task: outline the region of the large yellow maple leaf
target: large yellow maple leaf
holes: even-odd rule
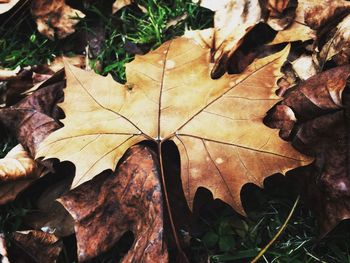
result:
[[[240,197],[240,191],[243,185],[250,182],[260,186],[267,176],[279,172],[284,173],[293,168],[309,163],[310,159],[293,149],[291,145],[279,138],[278,131],[267,127],[261,122],[267,111],[281,99],[275,94],[277,79],[281,76],[280,69],[288,54],[289,48],[268,57],[256,60],[241,75],[225,75],[217,80],[211,79],[210,49],[202,46],[191,39],[179,38],[167,42],[157,49],[145,55],[136,57],[134,61],[126,65],[127,82],[124,86],[114,81],[111,76],[104,77],[69,65],[66,66],[67,84],[64,103],[60,104],[67,117],[62,120],[64,127],[50,134],[40,145],[36,157],[56,158],[73,162],[77,168],[72,187],[80,185],[106,169],[114,169],[127,148],[143,140],[150,140],[157,143],[161,154],[167,154],[161,151],[162,144],[168,140],[174,141],[180,151],[182,184],[188,203],[191,208],[196,188],[205,187],[212,191],[214,197],[219,198],[231,205],[239,212],[243,213]]]

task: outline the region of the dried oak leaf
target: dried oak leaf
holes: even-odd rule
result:
[[[144,140],[154,141],[160,149],[164,141],[171,140],[177,145],[181,158],[181,175],[183,187],[188,204],[191,208],[195,193],[198,187],[205,187],[212,191],[215,198],[219,198],[231,205],[239,212],[244,213],[240,199],[240,190],[243,185],[250,182],[260,185],[267,176],[309,163],[310,159],[294,150],[288,143],[279,138],[277,130],[270,129],[263,124],[262,120],[267,110],[281,99],[275,94],[276,80],[281,76],[280,68],[287,56],[289,48],[268,57],[256,60],[240,75],[225,75],[217,80],[210,79],[210,48],[203,47],[190,39],[178,38],[164,44],[156,50],[142,56],[136,56],[134,61],[126,65],[126,69],[128,82],[124,85],[116,83],[111,76],[105,77],[67,65],[66,69],[67,83],[64,102],[58,105],[64,110],[66,118],[62,120],[64,127],[50,134],[39,146],[36,157],[54,158],[71,161],[76,167],[76,175],[71,187],[80,185],[106,169],[114,169],[119,159],[129,147]]]
[[[307,198],[318,219],[322,236],[326,234],[338,223],[344,219],[350,218],[350,182],[348,170],[349,158],[348,137],[349,129],[348,115],[350,102],[346,86],[347,80],[350,75],[350,66],[348,65],[329,70],[318,74],[303,82],[286,95],[280,106],[285,108],[275,108],[267,122],[270,126],[281,129],[282,134],[290,134],[289,138],[297,149],[305,153],[312,153],[316,158],[315,163],[307,169],[300,169],[298,176],[302,176],[301,180],[305,182],[304,189],[304,194]],[[293,121],[296,125],[285,124]],[[280,122],[281,118],[287,122]]]
[[[27,231],[18,231],[11,234],[11,239],[14,243],[9,251],[10,257],[11,262],[26,263],[30,261],[41,263],[53,263],[57,262],[58,257],[62,250],[63,246],[63,242],[56,237],[55,235],[46,233],[41,231],[29,230]]]
[[[37,25],[38,31],[49,38],[49,39],[54,40],[56,37],[60,39],[65,37],[71,34],[75,31],[74,27],[79,21],[79,19],[85,17],[85,16],[81,11],[74,9],[67,5],[66,6],[65,0],[36,0],[32,2],[31,12],[36,21]]]
[[[133,146],[126,154],[124,160],[119,166],[115,173],[107,172],[96,177],[63,196],[59,200],[71,214],[75,221],[75,229],[77,241],[79,262],[88,260],[106,251],[114,245],[126,231],[133,231],[135,238],[134,243],[121,262],[168,262],[167,246],[164,242],[163,217],[163,203],[157,156],[144,146]]]
[[[0,14],[6,13],[7,12],[15,6],[19,1],[20,0],[1,0],[0,3]]]

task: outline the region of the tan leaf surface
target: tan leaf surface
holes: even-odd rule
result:
[[[271,45],[278,44],[286,42],[303,41],[309,40],[315,38],[315,31],[311,29],[307,26],[298,22],[293,22],[290,27],[282,31],[279,31],[273,41],[270,43]]]
[[[3,1],[0,1],[0,14],[2,14],[8,11],[16,5],[19,1],[20,0],[10,0],[6,1],[7,0]]]
[[[299,0],[298,5],[295,12],[296,12],[294,22],[290,26],[283,30],[278,32],[275,38],[270,44],[277,44],[285,42],[304,41],[315,38],[315,31],[310,28],[310,27],[306,25],[305,18],[305,11],[313,7],[317,4],[318,0]]]
[[[71,34],[75,31],[74,27],[80,20],[76,18],[83,18],[85,15],[81,11],[74,9],[67,5],[66,6],[65,0],[37,0],[32,2],[32,6],[31,11],[36,20],[38,31],[52,40],[56,37],[60,39],[65,37]]]
[[[280,98],[275,95],[276,81],[281,75],[280,69],[288,54],[289,48],[271,56],[254,61],[241,75],[225,75],[217,80],[210,79],[210,49],[202,47],[191,39],[179,38],[163,44],[159,49],[138,57],[126,67],[128,82],[124,85],[116,83],[110,76],[104,77],[67,65],[66,69],[67,85],[64,102],[60,105],[67,116],[62,121],[64,127],[49,135],[39,146],[36,157],[55,158],[72,161],[76,167],[76,175],[72,185],[75,187],[91,179],[102,171],[108,169],[113,169],[127,148],[145,139],[155,141],[160,147],[165,140],[173,140],[180,149],[183,187],[188,202],[191,207],[196,189],[201,186],[208,188],[215,196],[230,204],[238,211],[243,212],[240,201],[240,190],[243,185],[250,182],[260,185],[266,177],[274,173],[285,172],[290,169],[310,162],[310,159],[298,153],[286,142],[280,139],[277,131],[264,126],[262,120],[266,113]]]
[[[112,12],[113,14],[120,10],[122,8],[131,4],[132,2],[132,0],[116,0],[113,4],[112,8]]]
[[[33,173],[36,168],[36,164],[34,160],[29,156],[28,152],[24,149],[22,145],[19,144],[13,148],[3,159],[0,159],[0,181],[4,181],[15,180],[22,178],[27,177]]]

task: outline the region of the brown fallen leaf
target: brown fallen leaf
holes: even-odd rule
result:
[[[35,150],[38,144],[50,133],[54,130],[59,128],[58,119],[62,114],[60,110],[56,107],[56,103],[62,99],[65,81],[59,81],[52,84],[51,85],[48,79],[48,85],[36,91],[32,94],[28,96],[18,103],[13,106],[0,109],[0,125],[7,128],[29,152],[30,156],[35,156]]]
[[[11,9],[20,1],[18,0],[1,0],[0,3],[0,14],[2,14],[9,11]]]
[[[35,161],[23,147],[23,146],[19,144],[13,148],[8,153],[4,158],[0,159],[0,205],[7,203],[14,200],[17,196],[20,193],[32,184],[36,180],[41,177],[47,174],[47,169]]]
[[[74,233],[74,223],[73,219],[60,203],[55,200],[70,190],[71,179],[65,179],[54,184],[46,188],[44,192],[40,196],[36,204],[37,209],[26,214],[24,220],[28,226],[32,229],[38,230],[42,230],[48,233],[54,234],[58,237],[63,237],[68,236]]]
[[[350,13],[350,2],[343,0],[321,0],[323,1],[315,0],[299,0],[299,5],[304,15],[304,21],[311,29],[318,30],[325,26],[328,23],[334,22],[335,18],[343,17]]]
[[[0,104],[5,104],[6,106],[10,106],[15,104],[25,97],[30,94],[35,90],[43,86],[47,85],[49,79],[57,78],[57,80],[60,76],[62,80],[64,76],[57,71],[58,76],[53,77],[56,73],[55,71],[51,69],[48,65],[39,66],[27,67],[19,71],[19,72],[16,76],[12,77],[5,82],[5,86],[4,90],[0,94]]]
[[[348,118],[350,101],[347,91],[347,81],[350,75],[350,65],[334,68],[316,75],[303,82],[293,90],[287,94],[281,105],[293,111],[295,116],[284,114],[277,108],[270,118],[267,123],[276,128],[280,128],[283,134],[292,134],[289,138],[300,151],[313,154],[316,158],[315,163],[305,170],[299,169],[298,176],[306,176],[299,179],[304,182],[304,194],[307,198],[318,219],[322,236],[329,232],[334,226],[344,219],[350,218],[350,208],[349,204],[350,190],[350,181],[348,171],[349,150],[347,140],[349,123]],[[281,118],[289,122],[293,121],[296,125],[286,125],[286,122],[280,122]]]
[[[310,40],[315,38],[315,31],[311,29],[307,26],[297,22],[293,22],[291,26],[286,29],[282,31],[279,31],[274,39],[270,44],[271,45],[279,44],[281,43],[288,42],[301,41],[305,41]]]
[[[307,25],[305,21],[305,11],[314,6],[318,3],[323,2],[316,0],[299,0],[297,7],[295,11],[295,16],[294,20],[288,27],[283,30],[279,31],[273,41],[270,43],[271,45],[278,44],[285,42],[304,41],[316,38],[316,32]]]
[[[12,234],[11,239],[14,243],[15,247],[12,244],[11,249],[16,251],[12,252],[11,262],[17,262],[22,263],[28,262],[29,259],[39,263],[53,263],[57,262],[58,257],[61,252],[63,247],[63,243],[56,236],[40,231],[31,230],[27,231],[17,231]]]
[[[19,144],[9,151],[7,155],[4,158],[0,159],[0,182],[3,181],[17,180],[33,176],[34,171],[37,169],[37,165],[35,161],[29,156],[28,152],[24,149],[22,145]]]
[[[244,213],[240,199],[240,191],[243,185],[250,182],[260,185],[267,176],[279,172],[284,173],[290,169],[309,163],[310,159],[294,150],[288,143],[280,139],[277,130],[270,129],[263,124],[262,120],[267,110],[281,99],[275,95],[276,80],[281,76],[280,67],[286,59],[289,48],[268,57],[256,60],[240,75],[225,75],[217,81],[210,78],[210,49],[202,47],[190,39],[178,38],[164,44],[158,49],[143,56],[136,56],[134,61],[126,65],[128,83],[124,85],[116,83],[110,76],[105,77],[70,66],[66,65],[67,83],[64,102],[59,105],[64,111],[67,118],[62,120],[64,127],[50,134],[39,146],[36,157],[54,158],[71,161],[76,166],[76,175],[72,184],[73,188],[89,180],[106,169],[114,169],[119,159],[129,147],[144,140],[154,141],[161,151],[163,142],[173,140],[179,149],[181,160],[181,174],[183,187],[188,204],[191,208],[197,187],[205,187],[212,191],[215,198],[219,198],[226,202],[239,212]]]
[[[261,21],[261,8],[258,0],[247,1],[221,0],[223,1],[203,0],[199,2],[201,6],[209,9],[215,12],[214,20],[213,41],[211,44],[213,51],[212,57],[213,57],[214,64],[211,75],[214,79],[220,77],[226,70],[226,63],[229,58],[241,44],[245,35],[257,24]]]
[[[134,146],[127,152],[123,161],[115,173],[107,172],[80,186],[63,196],[60,201],[71,214],[75,221],[75,228],[78,250],[78,258],[80,262],[88,260],[106,251],[114,245],[126,231],[133,231],[135,239],[130,251],[124,256],[122,262],[168,262],[167,246],[164,242],[163,201],[157,156],[144,146]]]
[[[74,26],[78,23],[81,18],[86,17],[81,11],[74,9],[67,5],[66,6],[65,0],[36,0],[32,2],[31,12],[36,21],[37,25],[38,31],[52,40],[56,38],[61,39],[71,34],[75,31]]]
[[[333,59],[337,65],[344,65],[349,63],[350,51],[350,47],[349,43],[350,37],[350,15],[348,15],[335,27],[330,29],[328,32],[323,34],[321,33],[316,44],[317,48],[314,53],[314,60],[321,69],[325,63],[330,60]],[[323,40],[326,39],[326,41]]]
[[[37,178],[33,179],[22,179],[14,181],[5,182],[0,184],[0,205],[3,205],[14,200],[15,200],[18,195],[19,194],[31,185],[36,179]]]
[[[283,30],[284,29],[290,25],[293,21],[295,17],[295,13],[297,6],[297,0],[268,0],[266,4],[266,8],[268,13],[268,18],[266,22],[270,27],[277,31]]]
[[[53,77],[45,82],[43,87],[13,106],[0,109],[0,123],[2,129],[6,127],[11,133],[17,136],[17,138],[28,152],[28,157],[36,155],[34,151],[37,145],[47,134],[60,127],[57,121],[61,113],[55,105],[58,101],[62,99],[63,93],[62,89],[65,83],[65,82],[60,79],[61,75],[54,75]],[[38,178],[45,175],[48,171],[42,165],[34,164],[37,168],[33,170],[33,178],[28,178],[26,177],[22,179],[17,177],[16,181],[4,182],[0,184],[0,204],[4,204],[15,199],[17,195],[33,183]],[[4,169],[9,171],[10,167],[6,165]],[[50,165],[48,163],[44,164],[50,169],[51,169]]]

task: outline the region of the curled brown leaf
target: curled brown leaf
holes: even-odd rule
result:
[[[77,241],[79,262],[88,260],[106,251],[114,245],[126,231],[133,231],[135,238],[134,243],[121,262],[168,262],[167,248],[165,243],[163,215],[163,204],[158,163],[156,156],[144,146],[135,146],[129,150],[115,173],[105,173],[82,185],[63,196],[60,201],[70,213],[75,221],[75,229]]]
[[[37,168],[36,162],[29,156],[28,152],[24,149],[22,145],[19,144],[12,149],[3,159],[0,159],[0,181],[6,181],[22,179],[31,176]]]
[[[32,2],[32,6],[31,11],[36,21],[38,30],[41,33],[51,39],[59,38],[60,39],[65,37],[71,34],[75,31],[74,27],[79,21],[79,19],[84,17],[85,15],[80,11],[72,8],[65,3],[65,0],[36,0]]]
[[[347,81],[350,75],[350,65],[339,67],[318,74],[308,79],[286,94],[285,98],[280,105],[290,107],[297,118],[296,125],[291,128],[288,123],[279,122],[283,119],[290,119],[286,113],[281,118],[279,109],[273,113],[271,121],[280,128],[282,133],[289,133],[294,146],[303,152],[316,156],[315,162],[310,166],[304,169],[298,169],[297,177],[304,176],[306,178],[299,178],[304,195],[316,215],[320,225],[321,235],[325,235],[337,224],[344,219],[350,218],[350,182],[348,168],[350,153],[347,141],[349,130],[349,108],[350,102],[347,87]]]

